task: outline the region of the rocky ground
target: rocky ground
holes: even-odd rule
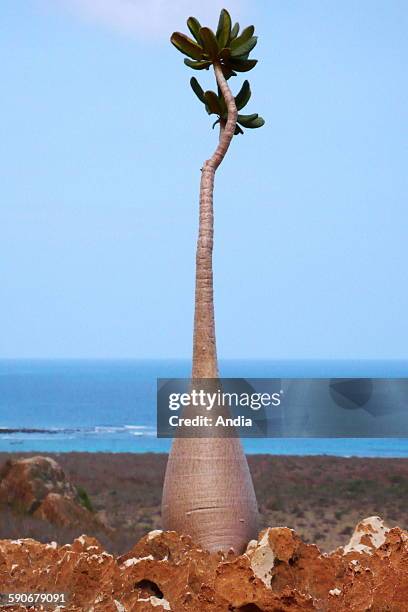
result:
[[[189,539],[172,532],[152,531],[143,538],[125,555],[115,557],[103,550],[98,540],[82,536],[71,544],[59,547],[55,543],[41,544],[33,540],[0,541],[0,584],[3,592],[65,592],[67,596],[67,610],[73,612],[146,612],[150,611],[197,612],[297,612],[305,610],[327,612],[406,612],[408,599],[408,533],[397,528],[388,530],[378,517],[371,517],[358,525],[348,545],[329,554],[322,554],[315,545],[306,544],[289,528],[270,528],[262,531],[257,541],[250,542],[245,553],[240,556],[205,553]],[[10,612],[24,609],[43,610],[42,605],[32,607],[12,606]]]
[[[264,455],[248,457],[261,513],[261,527],[285,525],[294,529],[305,542],[318,544],[321,549],[328,552],[347,541],[357,523],[367,516],[381,515],[388,524],[408,528],[408,459],[382,459],[319,457],[288,457]],[[135,542],[149,531],[161,528],[160,515],[160,503],[164,472],[167,457],[163,454],[134,454],[69,453],[49,456],[58,462],[72,486],[70,500],[81,498],[81,504],[89,502],[93,516],[79,511],[77,522],[61,519],[57,525],[40,519],[47,509],[47,503],[40,509],[45,490],[36,485],[36,505],[19,508],[17,504],[2,503],[0,493],[0,539],[30,537],[44,542],[55,540],[62,544],[70,542],[83,532],[98,538],[110,553],[122,554],[129,549],[129,542]],[[30,456],[18,454],[0,454],[0,473],[7,461]],[[55,494],[61,494],[62,486],[52,488]],[[68,511],[68,517],[78,513]],[[103,525],[109,525],[112,529],[106,530]]]
[[[289,527],[265,528],[242,555],[208,554],[186,537],[160,530],[159,502],[166,457],[162,455],[71,455],[50,456],[4,456],[0,468],[0,538],[0,592],[66,593],[68,603],[65,609],[74,612],[145,612],[149,610],[181,612],[279,612],[308,610],[346,612],[408,612],[408,533],[399,527],[390,528],[376,516],[360,521],[353,533],[350,522],[370,510],[382,509],[391,524],[406,524],[407,462],[403,460],[338,459],[325,457],[305,458],[258,456],[249,459],[264,523],[297,526],[302,537]],[[325,552],[305,540],[322,540],[333,552]],[[12,606],[6,610],[44,610],[40,603],[32,607]],[[341,538],[343,545],[332,550]]]

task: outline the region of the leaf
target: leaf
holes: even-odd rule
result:
[[[237,21],[231,30],[229,42],[230,42],[235,39],[238,35],[239,31],[239,24]]]
[[[230,45],[231,49],[232,50],[240,46],[244,43],[248,41],[253,35],[255,30],[254,26],[249,26],[243,30],[240,36],[239,36],[232,41]]]
[[[222,69],[224,76],[226,79],[227,80],[232,76],[236,76],[236,72],[233,71],[229,64],[227,65],[222,65]]]
[[[200,101],[206,104],[206,101],[204,95],[204,91],[195,77],[190,78],[190,84],[194,92]]]
[[[254,114],[250,115],[238,115],[237,120],[242,126],[248,128],[252,129],[262,127],[265,123],[264,119],[257,114]]]
[[[245,80],[243,84],[241,89],[235,98],[235,102],[236,104],[237,110],[240,110],[246,106],[251,97],[251,91],[250,86],[248,80]]]
[[[235,59],[231,60],[230,65],[231,69],[238,72],[246,72],[254,68],[257,63],[257,60],[252,59],[240,60],[242,59],[233,58]]]
[[[201,46],[185,35],[178,32],[172,34],[171,39],[170,39],[172,43],[179,51],[193,59],[200,60],[203,55],[203,50]]]
[[[185,58],[184,61],[185,65],[193,69],[198,70],[208,69],[212,62],[208,60],[194,61],[187,58]]]
[[[254,113],[255,114],[248,115],[244,115],[238,114],[237,118],[237,122],[244,127],[250,127],[250,123],[258,118],[258,114]]]
[[[227,46],[230,37],[231,29],[231,17],[226,9],[222,9],[221,11],[217,29],[216,36],[218,44],[221,49]]]
[[[235,135],[243,134],[244,133],[240,126],[237,123],[234,134]]]
[[[257,37],[253,36],[255,37],[251,37],[248,41],[244,42],[239,46],[232,49],[231,50],[231,57],[236,57],[244,55],[249,54],[256,45],[257,43]]]
[[[222,114],[222,110],[220,107],[219,101],[218,97],[215,92],[214,92],[210,90],[204,93],[205,100],[209,109],[210,109],[210,114],[215,114],[220,115]]]
[[[193,17],[189,17],[187,21],[187,25],[191,33],[199,44],[200,44],[201,46],[202,42],[200,38],[199,31],[201,27],[201,25],[197,19]]]
[[[208,54],[211,59],[214,60],[218,59],[219,51],[217,40],[214,34],[211,29],[207,27],[200,28],[200,37],[203,43],[204,49]]]
[[[265,124],[265,120],[261,117],[258,116],[257,118],[248,125],[245,127],[252,129],[261,127]]]

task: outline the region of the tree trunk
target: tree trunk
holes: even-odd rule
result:
[[[211,551],[219,550],[241,552],[249,540],[257,535],[258,511],[254,490],[246,459],[239,438],[213,437],[209,438],[176,438],[173,443],[167,466],[163,492],[162,515],[164,528],[189,535],[204,548]],[[197,243],[195,305],[192,378],[218,378],[214,312],[212,256],[213,248],[213,196],[215,172],[221,163],[229,147],[236,127],[237,111],[234,98],[223,75],[221,66],[214,65],[215,76],[228,107],[228,118],[225,126],[221,123],[219,143],[212,157],[205,162],[202,170],[200,192],[199,234]]]

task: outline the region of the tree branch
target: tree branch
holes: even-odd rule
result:
[[[238,112],[236,106],[234,97],[225,78],[220,64],[214,63],[214,70],[217,82],[226,103],[228,112],[228,117],[225,126],[221,123],[220,139],[217,148],[212,156],[208,161],[209,164],[213,166],[215,171],[217,169],[223,160],[229,147],[235,132]]]

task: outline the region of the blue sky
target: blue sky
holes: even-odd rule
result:
[[[0,312],[1,318],[0,357],[189,357],[191,350],[195,247],[200,167],[216,143],[210,120],[188,87],[190,75],[179,53],[167,42],[172,29],[185,30],[184,18],[191,13],[202,19],[199,2],[164,3],[164,12],[157,11],[160,1],[130,3],[119,0],[2,1],[0,9],[0,52],[2,59],[0,178]],[[264,115],[267,125],[235,139],[216,180],[215,292],[218,345],[220,357],[283,358],[408,358],[407,205],[408,86],[406,76],[408,9],[406,1],[243,0],[226,5],[244,24],[255,23],[260,39],[255,55],[261,62],[250,74],[253,96],[247,111]],[[223,3],[209,1],[202,22],[213,17]],[[237,91],[243,79],[237,77],[230,85]],[[208,86],[213,78],[207,72],[201,79]]]

